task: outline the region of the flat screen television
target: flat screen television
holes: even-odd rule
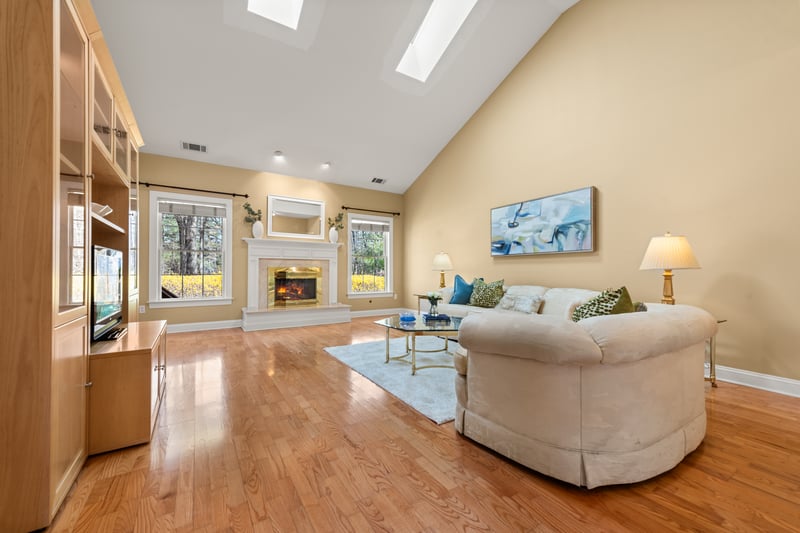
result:
[[[92,291],[92,341],[106,340],[114,337],[118,331],[117,326],[122,322],[123,290],[123,252],[118,250],[94,244],[93,249]]]

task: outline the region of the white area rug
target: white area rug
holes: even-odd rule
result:
[[[439,424],[451,421],[455,416],[456,401],[455,392],[455,370],[451,368],[436,368],[418,369],[416,375],[411,376],[411,365],[398,360],[391,360],[385,364],[385,340],[373,342],[325,348],[328,353],[430,419]],[[417,353],[417,366],[428,364],[439,364],[452,365],[452,357],[444,352],[428,354]],[[427,350],[444,348],[444,340],[437,337],[417,337],[417,348]],[[405,350],[405,338],[392,338],[390,342],[390,352],[391,356],[403,354]],[[449,347],[451,352],[459,345],[451,341]]]

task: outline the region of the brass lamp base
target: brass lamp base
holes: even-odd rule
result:
[[[445,279],[445,275],[444,271],[440,271],[440,288],[445,288],[446,286]]]
[[[673,291],[672,278],[673,276],[671,268],[667,270],[664,270],[663,277],[664,275],[663,295],[661,303],[666,304],[675,305],[675,300],[673,296]]]

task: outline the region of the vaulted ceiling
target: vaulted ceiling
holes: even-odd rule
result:
[[[400,193],[407,189],[553,23],[575,0],[479,0],[425,84],[394,71],[427,11],[432,0],[305,0],[297,31],[247,12],[247,0],[93,0],[93,6],[145,141],[144,152]],[[182,150],[181,142],[206,145],[206,153]],[[371,182],[376,177],[385,180],[383,185]],[[272,156],[281,150],[283,159]]]

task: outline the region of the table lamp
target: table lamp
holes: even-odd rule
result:
[[[668,232],[664,236],[652,237],[640,266],[640,270],[647,270],[652,269],[663,270],[664,281],[662,303],[667,304],[674,304],[672,280],[672,269],[684,269],[701,268],[688,241],[684,236],[672,235]]]
[[[448,254],[444,252],[440,252],[435,255],[433,262],[433,266],[432,270],[436,271],[440,271],[440,288],[444,288],[446,285],[445,280],[445,276],[444,272],[452,270],[453,268],[451,260]]]

